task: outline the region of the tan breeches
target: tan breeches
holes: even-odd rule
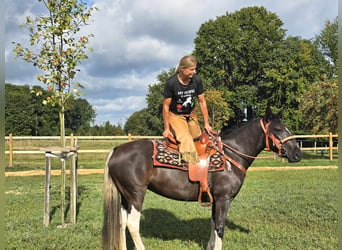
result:
[[[169,119],[169,123],[171,128],[175,134],[176,139],[180,142],[179,148],[181,153],[182,159],[190,163],[196,164],[199,161],[197,152],[194,143],[194,138],[198,138],[201,134],[201,129],[199,125],[198,121],[196,117],[185,117],[180,115],[176,115],[170,112]]]

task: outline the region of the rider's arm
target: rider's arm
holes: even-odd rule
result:
[[[169,109],[171,102],[172,99],[170,98],[164,98],[163,105],[163,114],[164,130],[163,135],[165,138],[169,136],[170,135],[172,135],[170,131],[169,120]]]
[[[201,112],[203,117],[204,123],[204,128],[210,132],[212,132],[212,128],[209,123],[208,112],[207,106],[204,94],[200,94],[199,96],[198,94],[199,103]]]

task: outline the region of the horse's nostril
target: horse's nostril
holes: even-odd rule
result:
[[[296,161],[300,161],[302,157],[302,153],[300,150],[296,152],[294,156],[294,157]]]

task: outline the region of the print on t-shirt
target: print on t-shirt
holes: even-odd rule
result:
[[[191,90],[183,91],[178,91],[177,95],[178,93],[179,99],[177,100],[176,109],[177,107],[177,112],[183,113],[187,113],[192,111],[195,104],[195,98],[194,93],[195,95],[195,89],[189,89]]]
[[[199,95],[203,94],[204,91],[202,82],[195,74],[187,86],[180,83],[176,74],[166,81],[163,94],[164,98],[172,98],[169,110],[175,114],[190,114],[194,109]]]

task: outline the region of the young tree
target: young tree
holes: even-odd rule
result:
[[[44,4],[47,10],[48,14],[32,18],[29,16],[26,17],[26,23],[21,26],[28,29],[29,37],[30,47],[26,47],[20,43],[14,42],[16,46],[13,50],[17,58],[21,58],[39,68],[43,73],[37,76],[37,80],[47,85],[47,88],[51,94],[42,103],[59,107],[61,146],[65,148],[65,135],[64,114],[68,106],[68,99],[79,96],[83,87],[80,83],[74,80],[78,70],[77,66],[81,61],[87,58],[86,50],[89,40],[94,35],[81,35],[80,32],[82,27],[88,24],[92,12],[98,8],[94,7],[89,7],[85,1],[81,0],[37,0]],[[38,90],[37,94],[41,94]]]

